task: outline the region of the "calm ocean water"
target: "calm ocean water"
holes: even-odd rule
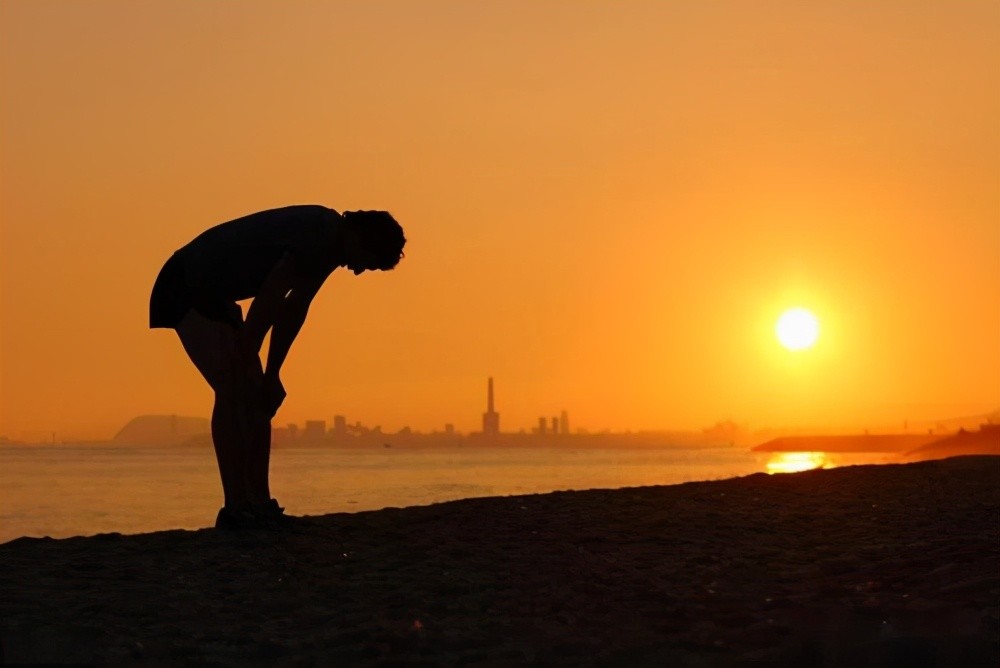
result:
[[[763,470],[763,465],[747,452],[737,449],[612,449],[451,447],[436,449],[278,449],[271,456],[271,493],[295,516],[421,505],[463,498],[680,483],[744,475]],[[212,449],[157,449],[60,445],[0,448],[0,543],[22,536],[64,537],[109,532],[137,533],[180,528],[190,529],[211,526],[223,499]]]

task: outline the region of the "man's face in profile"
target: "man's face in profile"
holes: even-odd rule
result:
[[[352,259],[346,266],[357,276],[365,271],[372,271],[376,270],[387,271],[392,269],[398,264],[403,254],[398,257],[387,259],[367,250],[359,248]]]
[[[359,275],[365,271],[378,269],[375,255],[366,250],[359,248],[352,259],[348,262],[347,266],[355,275]]]

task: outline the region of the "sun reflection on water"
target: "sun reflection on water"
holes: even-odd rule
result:
[[[797,472],[821,468],[831,468],[833,465],[823,452],[777,452],[772,454],[766,465],[768,474]]]

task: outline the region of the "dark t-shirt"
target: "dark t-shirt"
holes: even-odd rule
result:
[[[151,296],[150,327],[174,327],[190,308],[195,308],[210,318],[229,319],[233,302],[255,297],[270,272],[285,253],[289,252],[295,257],[299,272],[325,277],[341,262],[341,258],[330,256],[331,241],[342,219],[336,211],[317,205],[298,205],[259,212],[212,227],[175,252],[160,272]]]

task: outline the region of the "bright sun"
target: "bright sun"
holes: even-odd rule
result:
[[[775,327],[776,336],[781,344],[786,348],[793,351],[806,349],[814,345],[818,337],[819,331],[819,324],[817,318],[808,310],[801,308],[793,308],[784,312],[779,318]]]

